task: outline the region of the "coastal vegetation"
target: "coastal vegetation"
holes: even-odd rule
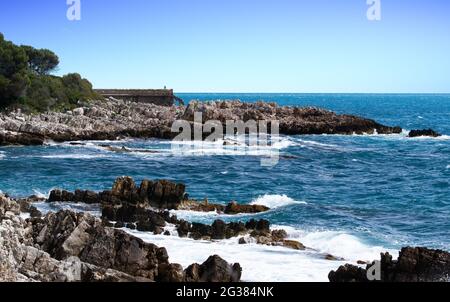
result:
[[[76,108],[79,101],[85,101],[99,97],[93,91],[91,83],[76,73],[67,74],[61,77],[51,74],[56,71],[60,61],[57,55],[49,49],[37,49],[31,46],[17,45],[10,41],[5,40],[4,36],[0,32],[0,110],[19,108],[27,112],[61,111]]]

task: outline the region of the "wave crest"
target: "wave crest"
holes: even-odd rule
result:
[[[306,205],[308,203],[304,201],[297,201],[291,198],[286,195],[279,195],[275,194],[275,195],[266,194],[266,195],[258,197],[258,198],[254,200],[249,204],[254,205],[261,205],[271,208],[269,209],[281,208],[279,207],[284,207],[295,204],[302,204]]]

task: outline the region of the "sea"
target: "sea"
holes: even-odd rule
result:
[[[272,209],[264,214],[230,216],[214,213],[201,213],[174,211],[179,217],[195,222],[211,222],[217,219],[228,221],[246,221],[253,218],[270,220],[274,228],[285,229],[290,237],[303,243],[308,249],[304,251],[255,244],[239,245],[237,238],[220,241],[196,241],[176,236],[176,231],[172,230],[173,236],[158,236],[148,233],[125,230],[145,240],[167,248],[170,261],[187,266],[195,262],[202,263],[211,255],[217,254],[229,262],[239,262],[243,269],[242,280],[248,281],[327,281],[329,272],[344,264],[379,259],[381,252],[389,252],[396,257],[400,248],[407,246],[422,246],[450,251],[450,94],[213,94],[187,93],[177,95],[187,102],[194,99],[204,101],[213,100],[238,99],[246,102],[267,101],[290,106],[313,106],[332,110],[338,113],[359,115],[392,126],[401,126],[404,130],[402,134],[388,135],[371,134],[363,135],[322,135],[280,136],[277,143],[262,149],[253,150],[251,146],[235,145],[224,148],[223,142],[209,143],[195,142],[195,148],[182,150],[173,147],[174,142],[152,139],[146,140],[90,141],[83,145],[48,142],[45,146],[31,147],[0,147],[0,191],[16,197],[33,195],[46,196],[55,188],[74,190],[78,188],[99,191],[109,189],[116,178],[123,175],[132,176],[137,182],[146,179],[166,179],[185,183],[191,198],[225,204],[232,201],[265,205]],[[68,208],[78,211],[87,211],[99,216],[99,209],[94,206],[67,204],[42,204],[38,207],[45,212]],[[436,138],[407,138],[408,130],[429,128],[439,131],[443,136]],[[280,156],[277,165],[263,166],[261,159],[271,155],[275,150]],[[128,148],[136,151],[119,153],[105,150],[102,144]],[[336,261],[325,260],[327,253],[341,259]]]

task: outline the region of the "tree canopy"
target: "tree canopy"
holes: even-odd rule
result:
[[[59,58],[55,53],[50,50],[46,49],[36,49],[30,46],[20,46],[25,52],[28,57],[28,65],[29,69],[37,74],[42,75],[46,75],[54,71],[59,64]]]
[[[27,56],[24,50],[8,41],[5,41],[3,36],[0,32],[0,105],[8,105],[24,94],[26,88],[29,83],[29,80],[27,71]]]
[[[82,78],[79,74],[73,73],[60,77],[51,75],[56,69],[59,64],[59,58],[55,53],[47,49],[36,49],[31,46],[18,46],[11,42],[5,40],[3,34],[0,33],[0,109],[11,107],[19,107],[31,111],[60,110],[71,109],[77,106],[78,101],[92,99],[98,97],[93,91],[91,83],[87,80]]]

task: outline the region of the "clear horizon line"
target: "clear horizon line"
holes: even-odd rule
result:
[[[287,91],[283,92],[244,92],[240,91],[234,92],[214,92],[210,91],[194,92],[178,91],[174,90],[174,93],[185,94],[377,94],[382,95],[391,94],[396,95],[394,94],[401,95],[415,94],[432,95],[450,95],[450,92],[291,92]]]

